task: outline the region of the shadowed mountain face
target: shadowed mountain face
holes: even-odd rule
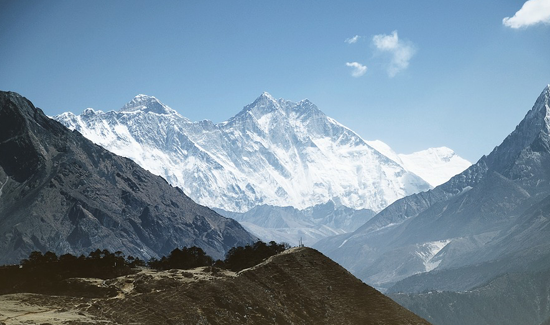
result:
[[[176,247],[197,245],[215,258],[220,258],[233,246],[249,243],[255,239],[235,221],[222,217],[210,209],[196,204],[180,190],[169,185],[165,180],[146,171],[128,159],[117,156],[94,144],[76,132],[71,132],[59,123],[48,118],[28,100],[13,92],[0,92],[0,263],[17,262],[34,250],[50,250],[60,253],[85,254],[96,248],[122,251],[129,255],[146,259],[168,253]]]
[[[390,294],[391,298],[407,308],[435,324],[448,325],[491,325],[495,324],[504,325],[540,325],[544,320],[550,319],[550,270],[540,272],[509,273],[501,276],[480,287],[464,292],[434,291],[418,294]]]
[[[369,209],[356,210],[342,206],[337,206],[333,201],[329,202],[305,209],[299,210],[292,207],[258,206],[244,213],[231,212],[215,209],[220,214],[238,221],[250,232],[265,241],[285,242],[298,247],[300,241],[307,246],[311,246],[321,238],[354,231],[376,214]]]
[[[506,139],[487,156],[482,157],[478,162],[446,183],[430,191],[413,195],[397,201],[379,213],[354,233],[331,238],[318,243],[316,247],[335,259],[365,281],[387,290],[397,283],[390,291],[421,292],[428,289],[445,290],[466,290],[484,283],[505,272],[517,272],[550,267],[546,262],[550,254],[550,237],[546,235],[550,211],[550,87],[546,87],[524,119]]]
[[[183,271],[175,270],[156,272],[144,270],[136,274],[106,281],[105,285],[115,292],[116,298],[102,299],[85,299],[85,284],[81,285],[82,296],[70,297],[35,295],[13,295],[0,301],[0,313],[5,314],[9,302],[12,307],[16,301],[25,301],[9,311],[24,308],[13,321],[33,321],[33,314],[29,307],[54,309],[77,315],[82,323],[92,320],[96,323],[139,324],[348,324],[397,324],[424,325],[429,323],[362,282],[340,266],[317,251],[309,248],[294,248],[272,257],[260,264],[237,273],[208,267]],[[90,288],[97,287],[96,282],[91,282]],[[58,314],[56,319],[63,317]],[[3,310],[2,303],[6,304]]]

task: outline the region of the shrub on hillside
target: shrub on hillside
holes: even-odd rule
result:
[[[236,247],[230,249],[223,264],[228,269],[235,271],[239,271],[243,269],[251,267],[260,263],[271,256],[275,255],[284,251],[289,248],[289,244],[283,243],[279,244],[273,241],[272,241],[267,244],[261,241],[258,241],[251,245]]]
[[[27,259],[22,260],[19,266],[0,267],[0,294],[14,292],[57,293],[66,293],[74,291],[75,287],[65,280],[71,278],[95,278],[108,279],[132,273],[132,267],[145,263],[138,259],[126,260],[123,253],[119,251],[112,253],[107,250],[96,249],[86,257],[82,255],[78,257],[69,254],[65,254],[58,257],[55,253],[49,251],[43,254],[37,251],[32,252]]]
[[[151,268],[159,270],[176,269],[189,269],[202,266],[209,266],[213,264],[214,260],[209,256],[199,247],[194,246],[189,248],[185,247],[181,249],[177,248],[172,251],[167,257],[163,257],[159,260],[154,258],[150,260],[148,264]]]

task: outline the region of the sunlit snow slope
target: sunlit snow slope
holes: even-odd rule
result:
[[[470,162],[457,155],[453,150],[446,147],[431,148],[409,154],[397,154],[386,144],[379,140],[374,141],[367,141],[368,144],[399,164],[409,171],[414,173],[422,178],[434,187],[443,184],[453,176],[460,173],[470,166]]]
[[[259,205],[288,206],[302,209],[330,201],[356,209],[380,210],[401,197],[429,189],[430,185],[415,173],[410,172],[399,163],[380,153],[352,131],[326,115],[308,100],[293,102],[275,98],[264,93],[227,122],[216,124],[209,121],[192,122],[151,96],[139,95],[118,111],[105,112],[88,109],[79,115],[68,112],[55,117],[60,122],[113,152],[132,159],[150,171],[164,177],[172,184],[182,188],[190,197],[201,204],[230,211],[243,212]]]

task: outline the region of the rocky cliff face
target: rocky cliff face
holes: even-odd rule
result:
[[[236,245],[248,243],[254,239],[237,222],[220,216],[212,210],[196,204],[179,189],[171,186],[163,179],[148,172],[129,159],[117,156],[94,144],[77,132],[71,132],[59,123],[48,118],[28,100],[13,92],[0,92],[0,253],[0,263],[18,262],[33,250],[50,250],[60,253],[85,254],[96,248],[105,248],[112,251],[121,250],[127,254],[147,259],[156,256],[166,254],[175,247],[195,245],[201,247],[211,256],[219,258],[230,248]]]
[[[524,119],[506,139],[488,155],[483,157],[468,169],[435,189],[407,197],[397,201],[382,211],[353,233],[331,238],[318,243],[317,247],[351,270],[366,282],[388,289],[401,280],[393,290],[406,291],[422,291],[428,289],[451,290],[467,290],[505,272],[525,271],[529,269],[549,267],[546,247],[550,246],[546,230],[549,213],[548,196],[550,192],[550,137],[549,133],[550,99],[550,87],[546,87]]]

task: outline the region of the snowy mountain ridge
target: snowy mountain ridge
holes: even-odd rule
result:
[[[94,142],[117,154],[130,158],[152,172],[165,178],[172,184],[181,188],[198,203],[227,211],[244,212],[258,205],[289,206],[302,209],[332,201],[349,208],[379,211],[401,197],[429,189],[430,185],[424,180],[372,146],[352,131],[326,115],[307,99],[297,102],[273,98],[269,93],[264,93],[227,121],[217,124],[208,121],[192,122],[152,96],[138,95],[118,111],[105,112],[88,109],[79,115],[68,112],[54,117],[70,129],[76,130]]]
[[[391,149],[387,144],[379,140],[367,141],[368,144],[399,164],[407,170],[419,176],[426,181],[433,187],[443,184],[453,176],[463,171],[471,165],[471,163],[458,155],[451,149],[447,147],[430,148],[409,154],[398,154]]]
[[[161,102],[153,96],[150,96],[142,94],[138,94],[129,102],[123,106],[120,110],[120,112],[140,112],[160,114],[176,115],[181,117],[176,111]]]
[[[373,284],[381,290],[390,290],[394,292],[421,292],[425,290],[458,291],[469,290],[503,274],[550,266],[549,262],[550,183],[550,86],[546,86],[520,124],[489,154],[482,156],[475,164],[436,188],[400,199],[378,213],[354,232],[322,239],[314,247],[331,257],[367,283]]]

